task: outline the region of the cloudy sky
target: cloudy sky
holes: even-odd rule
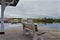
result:
[[[59,7],[60,7],[60,1],[59,0],[20,0],[16,7],[7,6],[5,10],[4,16],[5,18],[9,18],[12,17],[15,18],[16,17],[16,18],[42,18],[42,17],[52,17],[52,18],[60,18],[60,10],[59,10],[60,8]],[[0,10],[0,12],[2,11]],[[1,16],[1,13],[0,13]],[[0,8],[1,9],[1,8]]]

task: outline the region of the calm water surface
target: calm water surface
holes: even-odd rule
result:
[[[40,23],[36,25],[38,25],[38,27],[44,27],[49,28],[55,30],[60,30],[60,23],[56,23],[50,24],[44,24]]]
[[[38,25],[37,23],[38,27],[44,27],[49,28],[55,30],[60,30],[60,23],[59,23],[47,24],[38,23]],[[15,24],[8,23],[4,23],[5,30],[7,28],[22,28],[22,24],[21,23]],[[1,28],[1,23],[0,26]]]

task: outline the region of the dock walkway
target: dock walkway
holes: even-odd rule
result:
[[[22,28],[14,28],[10,29],[5,29],[5,33],[6,32],[4,35],[0,35],[0,40],[32,40],[32,37],[29,35],[27,35],[23,36],[23,32]],[[46,35],[44,40],[60,40],[60,35],[59,35],[52,33],[47,32],[45,35]],[[60,33],[59,31],[58,33]],[[39,38],[39,40],[40,40],[40,39]]]

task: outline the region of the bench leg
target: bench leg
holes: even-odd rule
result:
[[[37,34],[35,32],[33,35],[33,40],[37,40],[38,38]]]
[[[44,38],[45,37],[41,36],[41,40],[44,40]]]
[[[26,31],[27,30],[23,29],[23,35],[25,35]]]

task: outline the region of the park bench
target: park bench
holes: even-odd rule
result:
[[[23,33],[25,36],[27,31],[30,35],[32,32],[33,36],[33,40],[37,40],[40,36],[41,38],[41,40],[44,40],[44,37],[43,37],[46,32],[41,32],[43,31],[38,32],[38,30],[37,25],[35,25],[31,23],[23,23]]]

